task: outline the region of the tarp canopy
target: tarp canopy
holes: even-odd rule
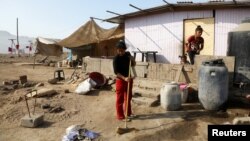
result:
[[[39,37],[35,40],[34,46],[36,49],[35,54],[40,54],[46,56],[60,56],[63,52],[63,50],[61,46],[57,45],[57,43],[61,40],[55,39],[51,39]]]
[[[116,27],[109,29],[105,29],[96,24],[96,22],[92,19],[82,26],[68,37],[58,42],[58,45],[69,48],[75,48],[91,44],[98,43],[102,41],[118,38],[120,38],[124,36],[124,28],[120,25]]]

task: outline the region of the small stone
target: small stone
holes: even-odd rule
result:
[[[65,89],[64,92],[66,93],[70,93],[69,89]]]
[[[49,66],[51,67],[55,67],[55,63],[50,63]]]
[[[50,105],[46,103],[47,104],[41,104],[41,107],[42,109],[46,109],[50,108]]]
[[[48,83],[52,84],[56,84],[58,80],[55,78],[54,79],[50,79],[49,78]]]
[[[3,81],[3,85],[11,85],[10,82],[6,81]]]

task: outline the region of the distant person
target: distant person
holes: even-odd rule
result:
[[[194,62],[194,59],[196,54],[200,54],[200,51],[203,49],[204,45],[204,40],[201,36],[203,32],[203,30],[201,26],[199,24],[195,30],[195,34],[189,37],[187,41],[188,43],[186,45],[186,51],[188,54],[190,61],[190,62],[193,66]]]
[[[114,72],[116,75],[116,115],[118,120],[125,120],[125,115],[129,116],[128,117],[128,122],[132,116],[133,118],[131,107],[132,92],[133,80],[129,75],[129,65],[131,60],[131,66],[135,66],[135,61],[133,57],[131,56],[130,52],[126,52],[127,47],[126,46],[125,42],[122,40],[120,40],[116,46],[117,48],[117,55],[114,57],[113,62],[113,66]],[[126,115],[126,107],[128,107],[128,112]],[[129,92],[127,92],[127,89],[129,83]],[[128,100],[128,105],[126,105],[127,101]],[[129,97],[127,100],[127,96],[128,95]]]
[[[67,60],[66,65],[67,63],[68,67],[72,67],[73,58],[72,53],[70,50],[67,55],[67,59],[65,60]]]

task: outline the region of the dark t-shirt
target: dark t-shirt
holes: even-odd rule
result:
[[[118,74],[118,73],[124,76],[124,77],[128,77],[129,66],[130,56],[131,56],[130,52],[124,52],[126,53],[122,56],[116,55],[113,60],[113,66],[115,75],[116,74]]]
[[[203,44],[204,44],[204,39],[201,37],[199,37],[195,39],[195,36],[193,35],[188,38],[188,43],[192,44],[189,46],[191,47],[190,50],[193,51],[198,51],[196,50],[200,49],[200,45]]]

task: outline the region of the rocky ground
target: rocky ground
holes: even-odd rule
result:
[[[117,127],[124,127],[124,122],[115,120],[115,93],[110,87],[106,87],[96,90],[91,91],[88,95],[77,95],[74,91],[78,83],[70,84],[66,83],[68,79],[53,85],[48,83],[48,79],[54,78],[55,67],[40,65],[33,66],[34,57],[17,57],[11,58],[5,55],[0,55],[0,82],[19,79],[20,75],[27,75],[28,80],[31,84],[28,86],[18,86],[15,88],[6,88],[2,83],[0,86],[0,141],[52,141],[61,140],[67,127],[77,124],[89,130],[97,132],[101,135],[97,140],[104,141],[166,141],[164,140],[173,141],[178,140],[203,141],[207,140],[207,124],[221,124],[227,122],[232,122],[235,117],[249,116],[250,111],[248,106],[243,106],[239,107],[239,104],[235,103],[228,109],[226,113],[214,113],[203,110],[202,106],[198,103],[189,103],[183,104],[182,109],[178,111],[167,112],[159,106],[151,107],[145,104],[132,103],[133,111],[138,117],[127,124],[129,128],[136,128],[137,130],[126,134],[120,135],[116,134]],[[36,128],[27,128],[20,126],[20,119],[28,113],[23,96],[27,93],[27,89],[33,88],[38,83],[44,83],[39,88],[53,88],[57,93],[53,95],[37,98],[37,107],[35,112],[44,114],[44,124]],[[48,104],[52,107],[60,107],[58,111],[50,112],[49,110],[40,108],[44,104]],[[69,68],[64,68],[66,78],[70,77],[74,70]],[[57,61],[63,59],[55,57],[47,60]],[[81,69],[77,70],[81,77],[87,77],[81,73]],[[32,104],[34,98],[28,101]],[[43,58],[41,55],[38,60]],[[66,91],[68,88],[69,92]]]

